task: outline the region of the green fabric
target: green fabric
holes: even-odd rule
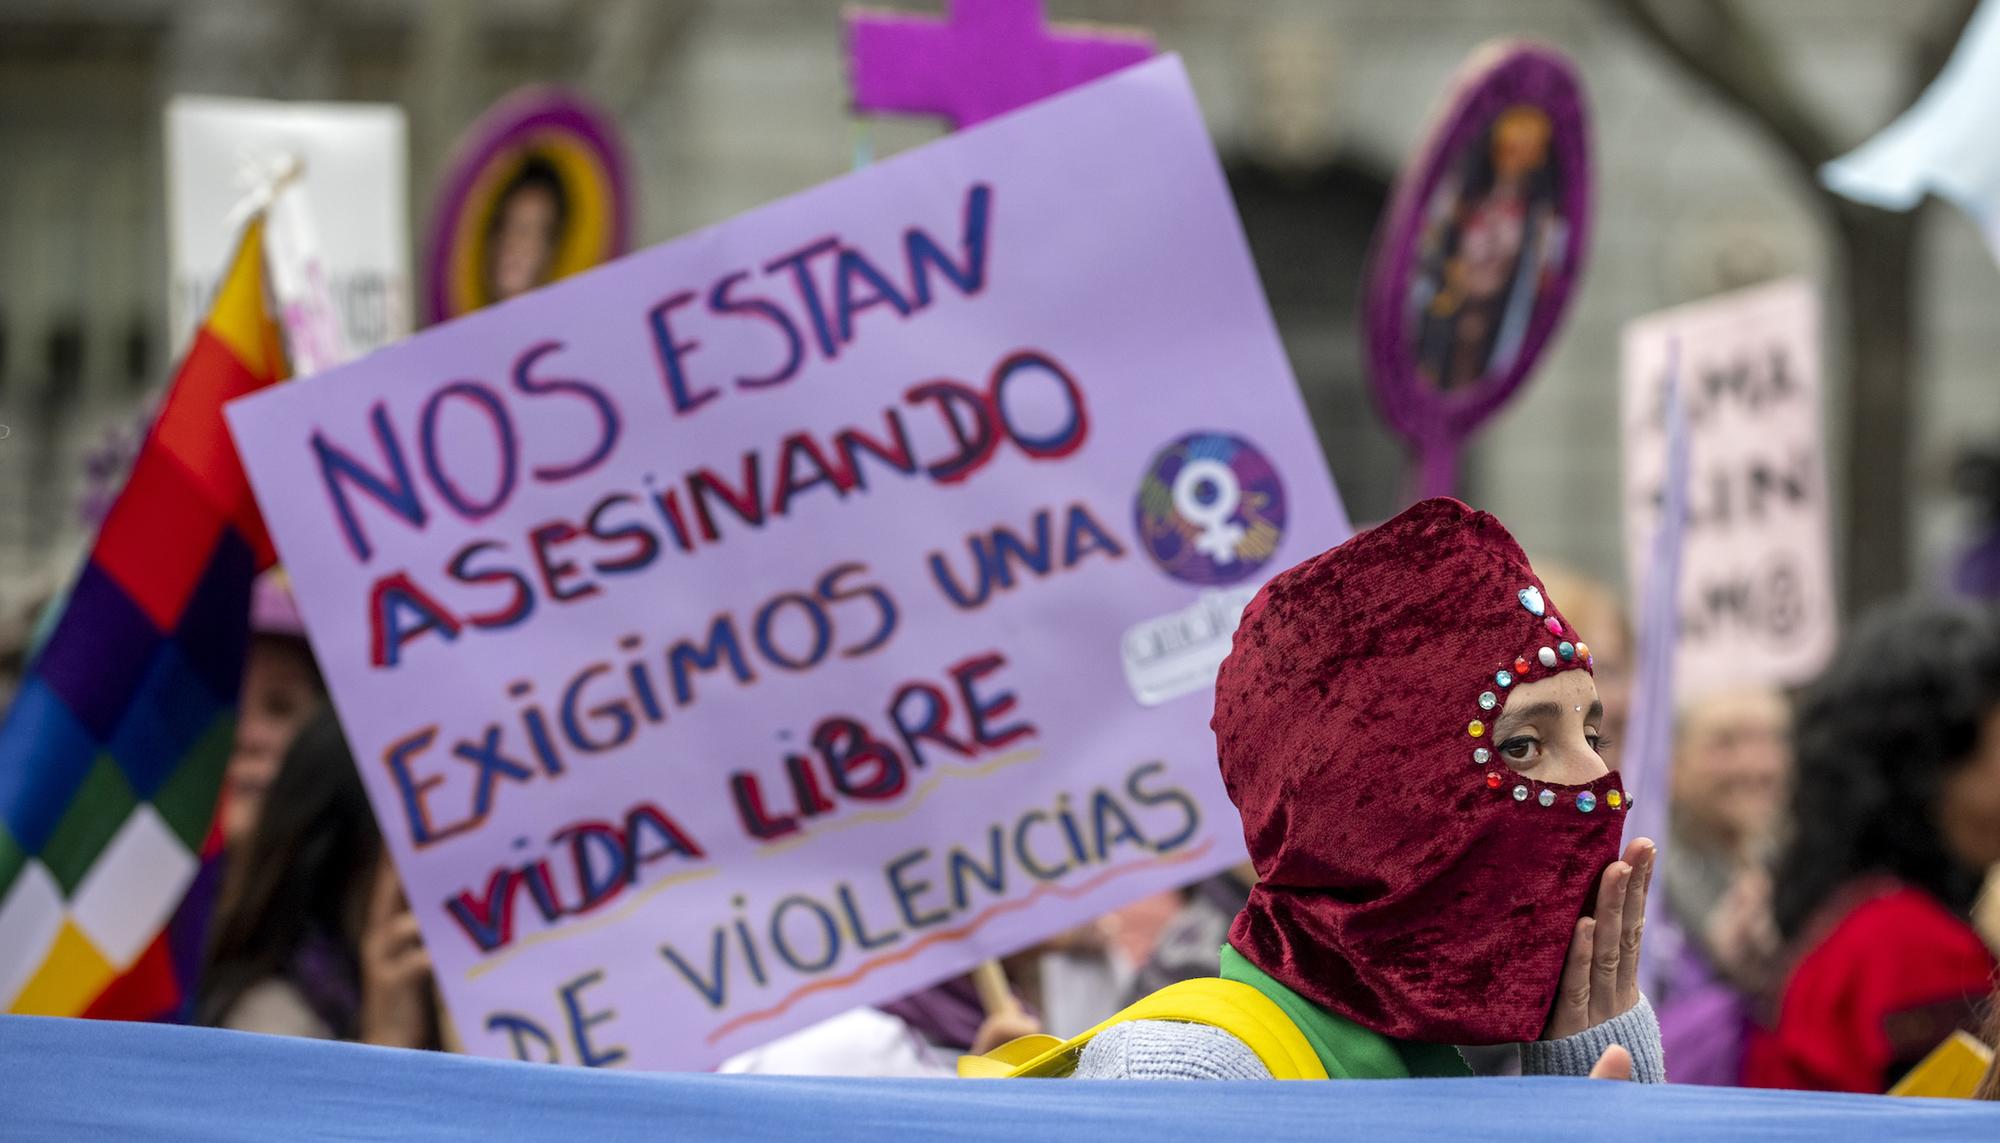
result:
[[[1221,950],[1220,976],[1252,986],[1280,1007],[1305,1037],[1331,1079],[1358,1079],[1468,1076],[1472,1073],[1453,1046],[1399,1041],[1372,1031],[1350,1020],[1320,1008],[1259,969],[1226,943]]]

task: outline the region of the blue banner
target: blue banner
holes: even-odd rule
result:
[[[0,1136],[10,1140],[459,1139],[481,1143],[513,1138],[644,1141],[810,1139],[818,1143],[884,1143],[888,1140],[1089,1140],[1327,1139],[1746,1140],[1856,1141],[2000,1139],[2000,1104],[1616,1083],[1575,1079],[1471,1079],[1234,1084],[1053,1081],[848,1080],[595,1071],[184,1027],[0,1016]]]

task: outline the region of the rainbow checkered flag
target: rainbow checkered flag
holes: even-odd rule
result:
[[[213,873],[215,808],[233,737],[235,707],[248,637],[248,604],[253,576],[274,557],[222,416],[223,404],[285,377],[285,357],[266,302],[262,217],[249,222],[228,272],[55,625],[0,726],[0,998],[12,1013],[139,1019],[173,1018],[190,996],[201,952],[201,925],[171,923],[207,860]]]

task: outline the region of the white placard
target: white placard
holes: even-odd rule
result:
[[[239,205],[289,156],[304,166],[298,182],[310,201],[325,273],[325,291],[334,306],[345,350],[359,356],[410,333],[411,289],[407,208],[407,128],[402,110],[391,105],[284,102],[229,98],[180,96],[170,101],[166,113],[170,318],[174,356],[182,353],[228,261],[241,220]]]
[[[1835,644],[1837,615],[1830,550],[1816,294],[1805,279],[1788,279],[1650,315],[1626,325],[1622,348],[1622,409],[1626,548],[1633,599],[1642,598],[1650,539],[1657,525],[1665,449],[1662,397],[1672,348],[1678,347],[1681,390],[1690,423],[1689,511],[1680,592],[1680,643],[1674,671],[1679,698],[1743,684],[1795,684],[1811,678],[1826,664]]]

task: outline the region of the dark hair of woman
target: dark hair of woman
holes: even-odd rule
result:
[[[1870,874],[1888,875],[1927,892],[1961,915],[1970,910],[1982,872],[1962,866],[1948,851],[1937,819],[1944,779],[1973,757],[1983,719],[2000,703],[2000,625],[1991,611],[1963,604],[1904,601],[1870,611],[1854,626],[1829,669],[1805,691],[1795,721],[1796,776],[1791,811],[1793,835],[1779,863],[1774,900],[1776,919],[1786,938],[1798,937],[1816,911],[1841,885]]]
[[[293,741],[271,786],[245,853],[232,856],[230,875],[214,925],[197,1008],[198,1022],[218,1026],[250,987],[273,976],[293,979],[312,1008],[341,1039],[355,1036],[360,974],[355,951],[369,880],[383,848],[379,831],[346,741],[330,707],[321,706]]]
[[[549,194],[555,210],[555,229],[559,234],[567,224],[569,213],[569,196],[561,173],[552,161],[536,153],[526,158],[521,167],[509,180],[495,200],[497,206],[488,225],[488,237],[497,230],[504,216],[504,207],[508,200],[519,191],[531,188],[540,189]]]
[[[1995,1054],[1972,1098],[1990,1101],[2000,1101],[2000,992],[1996,992],[1995,996],[1989,1001],[1989,1016],[1984,1029],[1983,1038],[1988,1045],[1995,1048]]]
[[[1493,156],[1493,150],[1501,130],[1500,120],[1496,118],[1476,145],[1470,148],[1463,162],[1464,181],[1459,191],[1459,204],[1479,200],[1492,193],[1500,177]],[[1558,188],[1556,183],[1558,159],[1553,131],[1550,131],[1544,160],[1528,174],[1525,197],[1535,203],[1553,200]]]

